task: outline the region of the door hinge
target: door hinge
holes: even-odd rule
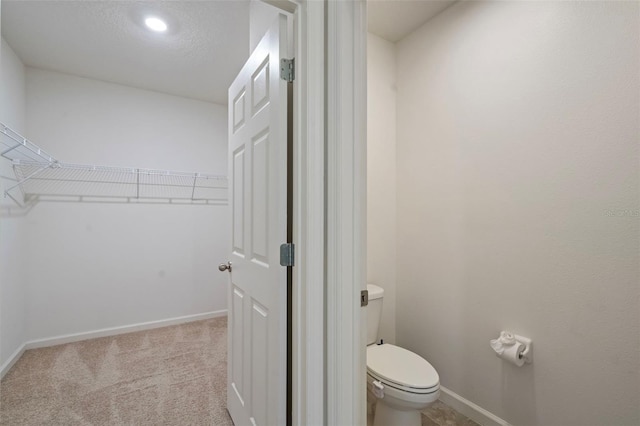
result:
[[[295,58],[290,59],[282,58],[280,65],[280,78],[288,82],[293,82],[295,78]]]
[[[280,246],[280,266],[294,266],[294,243],[285,243]]]
[[[368,304],[368,290],[362,290],[361,293],[361,307],[366,307]]]

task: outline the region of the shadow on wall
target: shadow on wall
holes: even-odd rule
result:
[[[507,418],[514,424],[538,424],[536,399],[535,392],[535,364],[528,364],[522,367],[518,367],[509,363],[503,362],[501,370],[501,403]]]
[[[0,218],[5,219],[9,218],[24,217],[28,214],[35,205],[37,201],[33,200],[20,206],[12,202],[7,204],[0,204]]]

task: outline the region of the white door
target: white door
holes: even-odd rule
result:
[[[286,330],[286,308],[287,268],[280,265],[280,245],[286,242],[287,232],[287,83],[280,78],[280,59],[287,56],[287,33],[286,16],[280,15],[258,45],[229,89],[229,155],[230,201],[232,221],[230,286],[228,300],[228,410],[236,426],[253,425],[286,425]]]

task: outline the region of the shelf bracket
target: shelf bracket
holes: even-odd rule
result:
[[[8,157],[6,157],[6,154],[19,147],[24,145],[21,143],[19,143],[14,146],[5,150],[6,151],[1,152],[0,155],[1,156],[10,160],[12,159]]]
[[[49,164],[44,165],[40,168],[30,174],[26,177],[17,182],[17,183],[4,191],[5,195],[8,196],[20,205],[13,196],[10,195],[9,192],[25,183],[26,182],[31,179],[38,174],[47,169],[51,167],[52,167],[53,163],[49,163]]]

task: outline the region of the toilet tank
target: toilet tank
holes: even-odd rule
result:
[[[377,340],[379,327],[382,311],[383,294],[384,290],[380,287],[374,284],[367,284],[368,295],[367,316],[367,345],[374,344]]]

